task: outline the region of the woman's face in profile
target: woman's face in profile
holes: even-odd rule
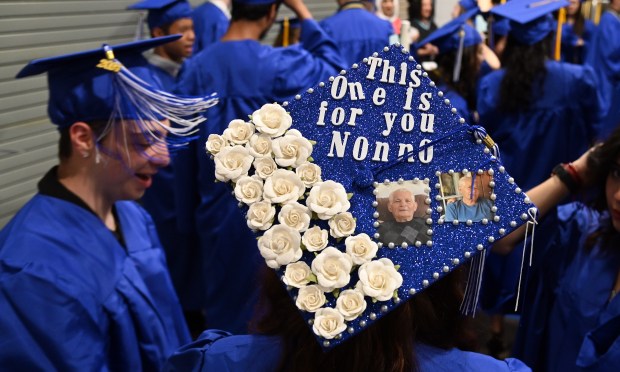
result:
[[[102,160],[97,166],[100,170],[98,175],[102,190],[110,201],[139,199],[152,184],[153,178],[160,168],[169,164],[170,159],[165,140],[166,131],[153,124],[150,129],[143,128],[132,121],[126,121],[119,125],[120,128],[109,133],[101,142],[101,150]]]
[[[618,232],[620,232],[620,158],[617,159],[615,164],[613,164],[607,177],[605,191],[606,189],[606,195],[607,205],[614,229]]]

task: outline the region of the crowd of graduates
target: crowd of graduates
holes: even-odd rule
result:
[[[409,17],[399,16],[399,0],[339,0],[336,14],[316,21],[303,0],[208,0],[193,10],[186,0],[143,0],[129,7],[129,11],[147,11],[148,39],[29,63],[18,78],[47,72],[50,95],[48,114],[60,131],[59,163],[38,183],[38,192],[0,232],[0,366],[24,370],[464,370],[607,371],[620,369],[620,273],[620,0],[605,2],[559,0],[458,1],[451,21],[437,27],[433,9],[444,4],[428,0],[408,0]],[[465,273],[460,268],[386,316],[384,320],[331,351],[322,352],[273,271],[266,270],[256,239],[229,186],[215,178],[215,165],[204,149],[212,135],[221,135],[235,119],[246,118],[268,103],[284,102],[356,64],[395,41],[401,43],[425,69],[465,123],[482,126],[500,148],[502,164],[540,210],[531,267],[522,269],[524,233],[521,228],[496,243],[486,260],[480,306],[490,317],[491,339],[486,347],[491,356],[477,354],[480,346],[466,328],[472,325],[458,313]],[[513,313],[521,274],[520,326],[513,351],[504,350],[503,315]],[[262,41],[274,23],[284,30],[275,47]],[[105,58],[119,76],[94,66]],[[282,20],[277,12],[285,6],[296,18]]]

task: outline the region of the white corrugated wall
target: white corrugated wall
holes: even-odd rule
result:
[[[27,0],[13,1],[1,0],[0,5],[0,229],[4,226],[14,214],[36,191],[36,183],[49,168],[57,163],[57,144],[58,136],[54,126],[48,122],[46,110],[47,94],[46,75],[41,75],[17,80],[13,77],[29,60],[99,47],[103,43],[113,44],[130,41],[133,37],[139,13],[124,9],[138,0]],[[336,11],[336,0],[306,0],[307,4],[316,19],[321,19]],[[189,0],[195,6],[201,4],[204,0]],[[276,31],[274,26],[267,40],[272,40]],[[292,15],[287,11],[282,9],[281,15]]]

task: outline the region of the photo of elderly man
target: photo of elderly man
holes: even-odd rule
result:
[[[490,199],[480,197],[480,187],[479,182],[475,182],[472,189],[472,176],[463,176],[458,181],[458,189],[461,199],[448,204],[446,208],[445,221],[450,222],[456,220],[460,222],[465,222],[469,220],[473,222],[479,222],[483,220],[492,218],[492,214],[491,209],[493,204]]]
[[[387,219],[379,226],[378,231],[380,235],[380,241],[385,245],[392,243],[395,245],[401,245],[406,242],[409,245],[413,245],[418,241],[425,245],[430,239],[426,232],[428,228],[425,223],[425,219],[421,217],[414,217],[414,213],[416,212],[418,205],[412,192],[406,188],[399,188],[390,193],[388,200],[387,208],[394,220]]]

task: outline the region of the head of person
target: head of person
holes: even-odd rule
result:
[[[427,289],[405,302],[376,322],[368,326],[350,339],[327,351],[322,350],[312,332],[287,292],[277,274],[272,270],[265,269],[262,275],[260,295],[257,311],[250,325],[251,333],[281,336],[283,346],[279,365],[274,367],[274,371],[391,371],[406,372],[418,370],[414,345],[418,342],[444,349],[455,347],[465,350],[472,350],[475,346],[475,337],[467,318],[461,315],[459,308],[463,297],[467,266],[462,266],[435,283]]]
[[[409,8],[409,18],[413,20],[414,19],[427,21],[431,21],[434,17],[434,4],[433,0],[411,0]]]
[[[141,53],[153,47],[176,40],[180,36],[169,36],[96,49],[62,56],[33,60],[17,74],[17,79],[47,72],[49,93],[48,114],[51,121],[60,131],[59,149],[60,167],[71,173],[80,173],[93,180],[98,190],[111,201],[139,198],[152,181],[152,177],[160,167],[166,166],[169,161],[168,145],[176,143],[180,138],[175,135],[167,136],[169,132],[186,134],[198,124],[182,121],[186,127],[173,128],[170,123],[170,107],[158,98],[170,97],[159,91],[159,84]],[[188,101],[181,99],[178,103]]]
[[[474,8],[447,23],[420,42],[419,46],[430,43],[436,46],[439,50],[436,60],[439,70],[432,74],[434,79],[442,81],[451,87],[469,102],[470,107],[475,107],[475,93],[477,76],[483,59],[482,38],[478,32],[466,22],[478,13],[478,8]],[[456,60],[461,55],[461,61]]]
[[[502,66],[506,72],[500,86],[499,108],[503,111],[510,113],[529,109],[530,105],[539,97],[535,94],[543,95],[542,85],[546,70],[545,65],[553,50],[553,39],[557,24],[552,14],[555,11],[570,4],[565,0],[561,0],[550,2],[542,2],[535,0],[524,0],[520,1],[509,1],[504,4],[492,8],[490,13],[509,20],[510,28],[505,49],[502,54]]]
[[[475,0],[459,0],[459,1],[454,7],[451,14],[452,18],[456,18],[460,16],[466,12],[478,7],[477,1]]]
[[[620,124],[600,146],[595,147],[590,153],[587,160],[587,166],[589,171],[590,183],[597,186],[599,191],[593,205],[600,211],[609,211],[611,224],[614,234],[620,233]]]
[[[231,18],[231,22],[245,21],[261,23],[263,30],[260,37],[261,41],[264,38],[276,19],[279,7],[282,2],[281,0],[233,0],[232,3]]]
[[[181,38],[174,42],[165,44],[155,49],[155,53],[163,57],[179,63],[192,55],[193,46],[195,39],[191,6],[187,0],[143,0],[128,7],[128,9],[143,10],[148,10],[147,21],[151,37],[159,37],[177,34],[182,34]]]
[[[398,17],[399,4],[398,0],[376,0],[375,3],[376,11],[378,15],[384,17],[388,19],[392,19]]]
[[[458,184],[458,189],[459,193],[462,197],[462,201],[467,205],[472,205],[477,204],[480,193],[478,184],[479,182],[472,183],[472,176],[464,176],[459,179]]]
[[[417,203],[413,194],[411,191],[405,188],[401,188],[391,192],[388,199],[388,210],[397,222],[408,222],[412,220],[417,207]]]

